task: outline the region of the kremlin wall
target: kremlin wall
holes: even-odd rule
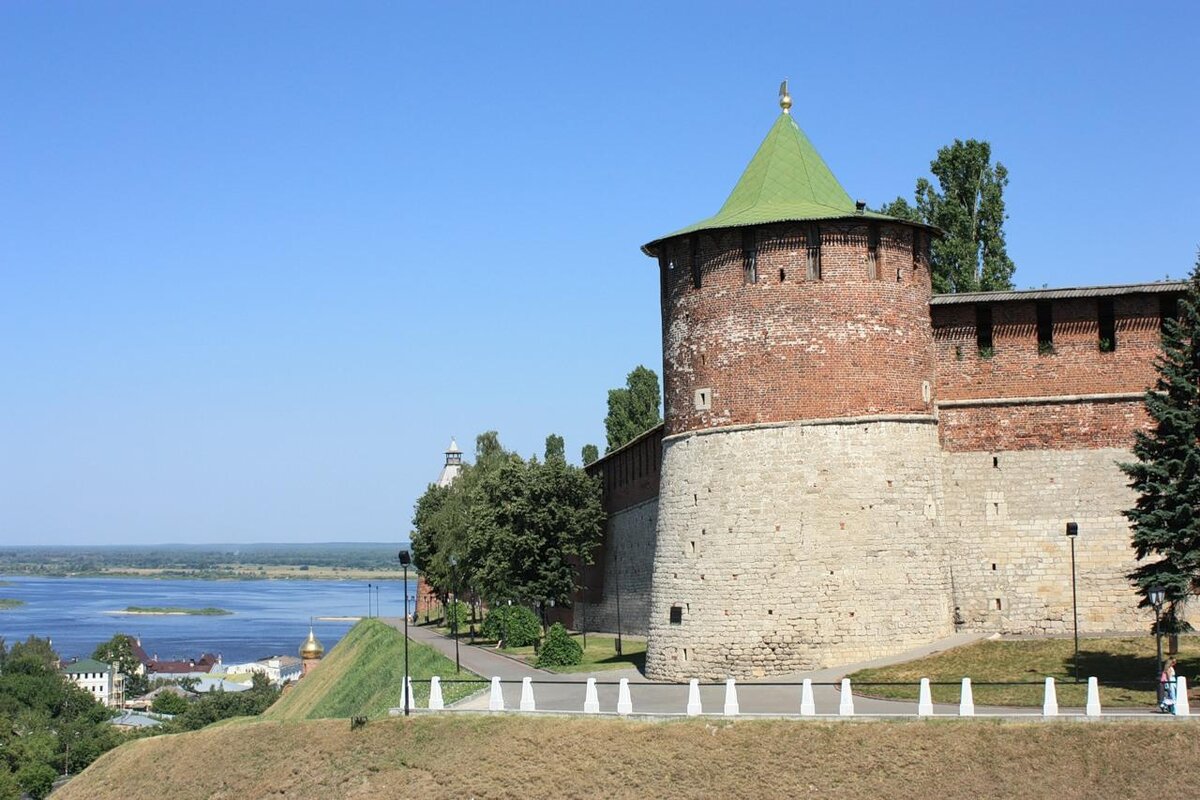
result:
[[[791,117],[788,102],[728,200],[715,216],[644,245],[660,271],[665,423],[586,467],[602,480],[609,527],[594,564],[582,570],[572,621],[591,630],[617,630],[648,635],[647,675],[654,679],[757,677],[845,664],[900,652],[961,630],[1059,634],[1072,630],[1070,541],[1064,534],[1066,521],[1075,521],[1081,632],[1144,630],[1151,620],[1124,576],[1135,565],[1123,510],[1134,502],[1117,462],[1128,459],[1134,431],[1147,424],[1141,396],[1152,382],[1162,320],[1172,315],[1185,284],[1171,283],[932,296],[928,256],[935,229],[874,213],[851,200]]]

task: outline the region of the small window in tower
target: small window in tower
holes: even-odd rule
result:
[[[1111,352],[1115,350],[1117,345],[1114,306],[1112,299],[1100,299],[1097,304],[1099,340],[1098,344],[1100,352]]]
[[[927,231],[914,228],[912,236],[912,254],[913,268],[918,269],[922,267],[926,260],[926,249],[928,245]]]
[[[821,280],[821,252],[820,229],[818,225],[812,224],[807,227],[806,238],[807,263],[808,279],[813,280]]]
[[[743,265],[744,273],[744,282],[748,284],[757,283],[758,279],[757,250],[757,231],[753,228],[743,228],[742,233]]]
[[[682,623],[682,616],[683,610],[681,606],[677,605],[673,605],[670,609],[669,623],[674,625],[678,625]]]
[[[1039,355],[1048,355],[1054,353],[1053,332],[1053,313],[1051,301],[1039,301],[1036,305],[1036,318],[1038,349]]]
[[[1178,317],[1178,295],[1160,295],[1159,304],[1160,327],[1168,320],[1176,320]]]
[[[698,411],[704,411],[711,410],[712,392],[712,388],[704,388],[695,390],[694,401],[694,408]]]
[[[872,280],[880,280],[882,275],[878,252],[879,248],[880,234],[878,222],[871,222],[868,227],[868,243],[867,256],[868,278]]]
[[[993,325],[991,307],[985,304],[975,306],[976,322],[977,346],[979,356],[983,358],[991,358],[994,353],[993,334]]]
[[[693,288],[697,289],[701,288],[702,278],[699,236],[692,236],[690,242],[691,267]]]

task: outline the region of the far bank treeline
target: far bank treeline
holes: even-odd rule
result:
[[[553,434],[547,435],[543,457],[524,459],[503,447],[495,430],[477,436],[474,463],[465,466],[450,486],[431,485],[415,504],[412,549],[414,563],[431,589],[445,602],[451,594],[496,604],[509,601],[533,606],[543,611],[549,603],[568,605],[575,590],[578,565],[592,563],[594,549],[601,543],[605,524],[600,482],[566,460],[563,437]],[[657,374],[640,366],[629,375],[626,388],[610,391],[606,427],[610,452],[660,421]],[[598,449],[591,445],[583,447],[584,462],[595,460]]]

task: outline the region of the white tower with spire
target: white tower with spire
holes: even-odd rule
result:
[[[446,458],[444,467],[437,481],[438,487],[445,487],[450,485],[460,473],[462,468],[462,452],[458,447],[453,436],[449,447],[445,453]]]

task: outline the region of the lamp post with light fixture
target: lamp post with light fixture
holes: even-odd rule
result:
[[[404,697],[403,707],[405,716],[409,716],[411,701],[409,687],[409,652],[408,629],[408,584],[407,571],[412,559],[408,550],[402,550],[397,554],[404,571],[404,681],[402,692]]]
[[[1156,679],[1158,702],[1161,707],[1164,697],[1164,686],[1161,680],[1163,669],[1163,662],[1161,632],[1161,611],[1165,598],[1165,589],[1160,585],[1156,585],[1149,588],[1147,598],[1155,611],[1156,664],[1157,663]]]
[[[1075,542],[1078,535],[1078,526],[1076,522],[1067,522],[1066,527],[1066,536],[1070,539],[1071,551],[1072,602],[1073,610],[1074,644],[1074,679],[1077,684],[1080,680],[1079,663],[1079,635],[1077,606],[1076,573]]]

